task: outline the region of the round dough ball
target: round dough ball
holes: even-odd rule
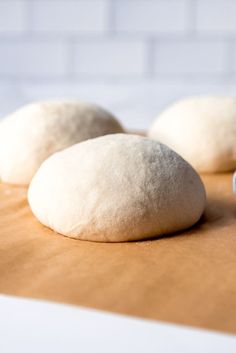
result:
[[[121,126],[118,122],[111,114],[99,107],[88,103],[72,101],[49,101],[47,102],[28,104],[7,117],[3,121],[0,125],[0,179],[5,182],[16,184],[29,184],[33,176],[43,161],[48,158],[51,154],[77,143],[88,139],[107,134],[124,132]]]
[[[236,169],[236,98],[230,97],[196,97],[182,100],[172,105],[161,113],[154,123],[149,132],[149,136],[167,145],[182,156],[185,159],[198,171],[203,173],[222,172],[231,171]]]
[[[177,154],[166,146],[143,137],[131,135],[119,134],[101,137],[77,144],[53,155],[43,163],[31,182],[28,194],[28,198],[31,209],[40,222],[58,232],[67,236],[80,239],[105,242],[117,242],[143,239],[174,232],[192,226],[201,216],[205,206],[205,190],[200,178],[193,168]]]

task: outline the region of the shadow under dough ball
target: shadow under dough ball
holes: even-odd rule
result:
[[[29,187],[28,198],[32,211],[40,222],[57,232],[73,238],[95,241],[108,242],[115,242],[137,240],[175,232],[189,227],[199,220],[205,208],[205,190],[200,178],[193,168],[177,154],[166,146],[158,142],[143,137],[125,134],[115,134],[96,138],[75,145],[53,155],[44,162],[35,175]]]
[[[76,143],[92,138],[113,133],[119,133],[124,131],[120,124],[110,113],[95,105],[88,103],[76,101],[46,101],[48,102],[34,103],[25,106],[5,118],[0,125],[0,179],[4,182],[15,184],[29,184],[33,176],[43,161],[52,154]]]

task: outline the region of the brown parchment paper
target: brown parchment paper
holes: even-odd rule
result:
[[[128,243],[95,243],[70,239],[57,234],[38,223],[31,213],[27,204],[25,188],[0,184],[0,292],[20,296],[38,298],[79,305],[146,318],[155,319],[236,333],[236,198],[233,194],[231,184],[232,175],[203,176],[208,196],[208,205],[203,219],[194,227],[177,235],[159,239]]]

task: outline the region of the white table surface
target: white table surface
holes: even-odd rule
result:
[[[183,326],[163,323],[161,322],[144,320],[66,305],[0,295],[0,353],[7,353],[101,353],[172,353],[236,353],[236,336],[190,328]]]

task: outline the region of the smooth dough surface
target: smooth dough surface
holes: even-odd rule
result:
[[[236,169],[236,97],[221,97],[208,96],[204,97],[195,97],[182,100],[172,105],[161,113],[157,118],[149,132],[149,136],[167,145],[174,150],[190,163],[196,170],[203,173],[222,172],[231,171]]]
[[[193,168],[177,154],[166,146],[158,142],[139,136],[124,134],[115,134],[96,138],[75,145],[51,156],[44,162],[35,175],[29,187],[28,198],[31,209],[40,222],[59,233],[75,238],[94,241],[114,242],[144,239],[178,231],[191,226],[198,221],[202,214],[205,206],[205,190],[200,178]]]
[[[74,144],[88,139],[107,134],[124,132],[121,126],[118,122],[110,113],[95,105],[87,103],[75,101],[48,101],[39,103],[33,103],[25,106],[5,118],[0,125],[0,179],[4,182],[16,184],[29,184],[33,176],[43,161],[52,154]]]

